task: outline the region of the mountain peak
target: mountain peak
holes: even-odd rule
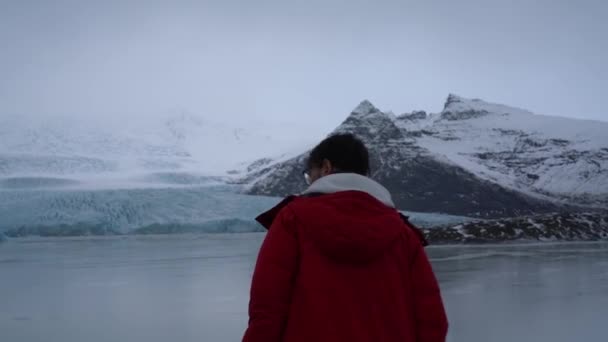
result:
[[[452,109],[456,109],[456,110],[464,108],[471,109],[477,107],[485,107],[489,105],[494,105],[494,104],[486,102],[480,99],[475,98],[471,99],[467,98],[451,93],[448,96],[444,105],[444,112]]]
[[[377,108],[368,100],[364,100],[357,106],[345,120],[345,121],[334,130],[334,133],[353,133],[367,143],[380,139],[384,139],[389,136],[395,139],[401,138],[401,133],[395,123],[395,115],[386,113],[381,111]]]
[[[469,99],[453,94],[449,94],[444,106],[441,117],[447,120],[464,120],[493,114],[502,115],[530,115],[533,113],[517,108],[488,102],[478,99]]]
[[[381,111],[373,105],[369,100],[363,100],[352,112],[352,114],[365,115],[366,115],[379,112]]]
[[[444,111],[451,105],[457,103],[461,103],[463,102],[463,98],[462,97],[452,93],[451,92],[448,96],[444,105]]]

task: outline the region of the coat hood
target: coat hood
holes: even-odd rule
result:
[[[364,192],[351,190],[338,192],[321,196],[309,198],[303,198],[293,203],[291,207],[298,220],[298,229],[301,233],[303,238],[308,238],[325,255],[337,261],[353,263],[358,263],[371,261],[381,256],[388,251],[393,242],[405,232],[405,225],[395,209],[387,206],[369,194]]]
[[[304,198],[293,206],[304,234],[310,237],[313,242],[325,255],[337,260],[349,262],[364,262],[372,260],[384,254],[404,230],[404,223],[396,210],[389,191],[374,180],[357,174],[347,173],[329,175],[321,178],[312,184],[302,195],[306,196],[317,195],[308,198]]]
[[[300,196],[289,196],[272,209],[258,216],[256,220],[269,230],[279,211],[287,207],[292,210],[297,220],[297,231],[301,234],[301,238],[308,238],[323,254],[337,261],[353,263],[368,262],[383,255],[399,237],[411,230],[424,246],[426,243],[423,234],[408,222],[406,217],[400,214],[395,208],[388,190],[373,180],[357,174],[334,174],[319,179],[314,183]]]

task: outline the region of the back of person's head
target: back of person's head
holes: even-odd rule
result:
[[[320,142],[311,152],[308,161],[308,168],[320,167],[325,160],[330,161],[335,173],[354,173],[366,176],[370,173],[369,153],[363,142],[354,135],[349,133],[332,135]]]

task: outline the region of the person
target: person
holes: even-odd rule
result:
[[[436,342],[445,341],[448,325],[439,287],[419,236],[397,211],[388,190],[368,177],[370,170],[368,151],[362,142],[352,134],[336,134],[325,139],[310,152],[305,177],[310,186],[302,195],[289,197],[276,207],[259,217],[258,221],[269,229],[260,249],[252,280],[249,308],[249,324],[243,338],[243,342],[316,342],[333,341]]]

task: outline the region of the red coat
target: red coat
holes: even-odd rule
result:
[[[385,205],[366,193],[357,191],[344,191],[315,197],[298,197],[280,210],[273,222],[261,248],[252,281],[249,324],[243,342],[337,342],[414,341],[434,342],[445,341],[447,321],[437,282],[420,240],[413,230],[404,223],[396,210]]]

